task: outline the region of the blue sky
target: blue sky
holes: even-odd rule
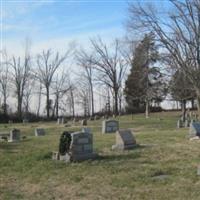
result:
[[[15,1],[3,0],[2,6],[3,10],[3,46],[8,48],[12,45],[19,45],[20,41],[22,42],[26,37],[30,38],[33,44],[43,46],[49,44],[55,45],[57,40],[58,45],[60,45],[62,40],[66,42],[72,40],[86,40],[92,37],[99,35],[106,39],[117,37],[121,37],[125,31],[123,23],[124,23],[126,17],[127,1],[55,1]]]
[[[124,36],[126,31],[124,24],[127,18],[127,14],[128,0],[79,0],[75,1],[63,0],[33,0],[0,0],[2,8],[2,39],[3,47],[13,54],[18,53],[26,37],[31,40],[33,50],[36,52],[48,48],[54,48],[60,50],[65,49],[67,45],[70,41],[75,41],[83,46],[87,46],[89,38],[97,36],[101,36],[106,41],[111,41],[112,39]],[[155,0],[150,2],[155,2],[157,6],[168,5],[168,0]],[[140,0],[141,3],[146,2],[151,0]]]

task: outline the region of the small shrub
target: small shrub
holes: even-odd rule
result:
[[[60,155],[64,155],[69,151],[71,140],[71,134],[69,132],[65,131],[64,131],[61,136],[60,139],[59,147],[59,151]]]

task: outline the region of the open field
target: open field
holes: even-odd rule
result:
[[[188,141],[188,128],[176,129],[176,124],[179,113],[154,113],[149,119],[145,119],[143,115],[134,115],[132,120],[131,116],[124,116],[120,117],[120,128],[132,128],[135,134],[137,143],[142,145],[134,150],[123,152],[115,152],[111,150],[111,146],[115,143],[115,134],[101,134],[101,120],[88,123],[91,128],[94,135],[94,150],[101,155],[100,159],[68,164],[57,162],[51,160],[51,151],[57,150],[60,133],[64,130],[80,130],[80,126],[66,128],[62,125],[58,125],[55,123],[30,123],[26,125],[19,124],[5,125],[0,125],[0,131],[10,130],[15,127],[20,129],[22,134],[28,137],[19,143],[0,143],[0,199],[5,200],[48,200],[71,199],[75,200],[80,199],[88,200],[105,199],[163,200],[169,200],[173,199],[185,200],[200,199],[200,178],[197,174],[197,167],[200,162],[200,141]],[[46,128],[47,135],[43,137],[34,137],[34,130],[37,126]]]

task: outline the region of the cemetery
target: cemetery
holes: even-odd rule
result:
[[[191,132],[189,127],[178,129],[176,127],[176,123],[179,117],[177,112],[166,113],[152,113],[150,119],[145,119],[143,114],[137,114],[133,116],[128,115],[115,118],[119,123],[119,130],[111,134],[102,134],[102,123],[104,119],[89,121],[87,126],[83,126],[79,124],[74,125],[73,120],[68,123],[73,124],[69,127],[65,127],[55,123],[43,122],[42,124],[45,129],[45,137],[35,137],[33,133],[41,124],[29,122],[26,126],[20,123],[13,123],[5,128],[4,124],[0,124],[0,131],[2,134],[8,134],[9,130],[16,129],[20,130],[21,134],[26,136],[28,140],[22,140],[10,143],[3,140],[0,141],[0,159],[1,187],[3,190],[0,195],[0,199],[49,199],[53,198],[58,199],[65,199],[66,191],[69,191],[68,195],[69,199],[79,199],[83,194],[86,199],[93,199],[94,195],[108,199],[113,195],[113,199],[130,199],[134,196],[137,199],[149,199],[149,195],[154,196],[156,200],[163,199],[175,199],[178,197],[185,199],[189,198],[198,199],[199,182],[198,167],[200,163],[199,158],[199,142],[195,140],[188,143],[188,132],[194,136],[198,135],[199,128],[198,123],[194,124]],[[63,132],[71,133],[68,148],[69,154],[64,154],[59,156],[59,143]],[[164,193],[167,187],[170,193]],[[125,189],[126,193],[117,192]],[[175,184],[177,187],[170,187]],[[193,190],[197,192],[188,192]],[[161,122],[159,118],[163,119]]]
[[[200,200],[200,0],[82,0],[0,0],[1,25],[0,54],[0,200]]]

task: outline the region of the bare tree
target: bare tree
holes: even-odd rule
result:
[[[50,116],[50,88],[55,74],[58,69],[65,60],[67,57],[69,53],[69,51],[63,55],[61,57],[58,51],[54,57],[50,49],[46,50],[48,51],[43,51],[41,55],[40,53],[37,57],[37,70],[35,71],[35,75],[36,77],[41,83],[44,87],[46,91],[46,106],[47,118],[51,117]]]
[[[9,81],[9,73],[8,69],[9,67],[9,63],[6,51],[2,52],[3,55],[2,56],[3,59],[1,63],[0,74],[0,90],[2,94],[3,98],[3,103],[2,108],[3,106],[3,112],[6,117],[7,113],[7,101],[9,94],[8,95]]]
[[[171,12],[165,13],[165,19],[160,16],[161,13],[156,11],[152,5],[148,4],[143,4],[142,6],[139,4],[130,4],[129,9],[129,15],[128,27],[132,30],[141,30],[150,32],[151,31],[156,35],[158,40],[160,43],[170,56],[173,61],[173,66],[174,66],[184,72],[184,73],[192,83],[197,95],[198,109],[199,115],[200,117],[200,1],[198,0],[170,0],[172,7],[170,7]]]
[[[67,81],[68,77],[66,73],[63,70],[62,75],[57,74],[55,80],[54,80],[52,85],[53,93],[55,96],[55,102],[52,116],[56,115],[57,118],[59,115],[59,102],[62,97],[70,90],[69,86],[67,85]]]
[[[24,95],[25,88],[27,85],[31,72],[31,59],[29,53],[29,46],[27,42],[25,50],[25,54],[24,58],[19,57],[17,58],[13,56],[12,59],[11,63],[10,61],[9,63],[12,69],[10,74],[11,74],[12,81],[14,85],[17,98],[17,112],[20,119],[22,118],[22,106]]]
[[[86,79],[89,86],[89,98],[91,106],[91,116],[95,115],[94,114],[94,82],[94,69],[92,65],[91,58],[90,56],[89,60],[87,54],[84,50],[80,50],[82,51],[78,52],[76,59],[77,59],[78,65],[82,67],[83,71],[80,75],[82,77]]]
[[[127,62],[126,61],[122,56],[120,49],[119,40],[115,40],[112,47],[109,50],[108,47],[100,38],[96,39],[95,41],[95,39],[91,40],[92,47],[93,51],[92,56],[87,57],[90,62],[93,66],[97,72],[97,80],[111,88],[114,95],[114,111],[115,115],[118,115],[118,97],[119,89],[123,80],[127,66]]]

